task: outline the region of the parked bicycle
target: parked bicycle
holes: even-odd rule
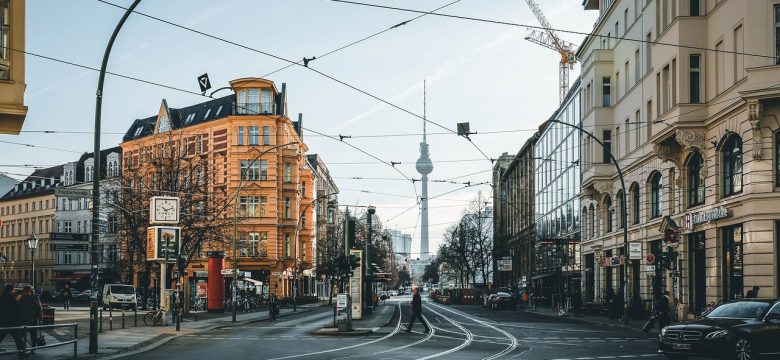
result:
[[[162,321],[164,313],[162,309],[156,309],[158,310],[153,310],[149,312],[144,315],[144,323],[148,326],[157,326],[162,324]]]

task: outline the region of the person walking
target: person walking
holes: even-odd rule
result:
[[[614,291],[612,287],[608,287],[606,290],[605,297],[605,301],[609,320],[613,320],[615,312],[614,307],[615,295]]]
[[[42,311],[40,302],[34,294],[33,288],[28,285],[24,287],[23,292],[18,304],[21,323],[21,325],[31,326],[35,326],[39,325],[42,315]],[[34,347],[38,345],[38,329],[29,329],[30,341],[31,345]]]
[[[276,320],[276,316],[278,313],[278,303],[276,295],[272,293],[269,298],[269,316],[272,322]]]
[[[64,310],[69,312],[71,297],[70,289],[68,284],[65,284],[64,287],[61,292],[61,296],[63,297],[63,302]]]
[[[670,304],[670,300],[669,295],[671,294],[667,291],[665,291],[659,300],[658,309],[658,321],[659,329],[662,329],[667,326],[671,323]]]
[[[0,297],[0,328],[13,327],[19,326],[20,320],[17,302],[15,298],[14,289],[12,285],[9,284],[5,286],[4,291]],[[0,344],[6,336],[6,335],[10,333],[15,342],[17,350],[21,349],[21,340],[18,330],[5,330],[0,332]],[[5,350],[0,349],[0,353]]]
[[[410,333],[416,319],[418,318],[425,328],[426,333],[430,331],[430,327],[427,324],[422,317],[422,305],[418,287],[413,287],[413,298],[410,302],[412,309],[412,316],[406,330],[407,333]]]

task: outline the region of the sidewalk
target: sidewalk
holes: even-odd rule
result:
[[[643,332],[642,329],[647,320],[637,319],[629,319],[629,323],[625,324],[618,319],[610,320],[604,315],[581,314],[578,316],[573,316],[570,312],[568,316],[560,317],[557,314],[551,307],[538,307],[534,310],[529,310],[525,309],[519,310],[527,313],[556,318],[561,319],[565,319],[578,322],[593,324],[610,327],[625,329],[633,331]],[[657,323],[647,334],[656,335],[660,333]]]
[[[79,325],[78,358],[83,359],[115,359],[153,349],[181,336],[222,327],[239,326],[268,319],[267,311],[248,313],[238,313],[234,324],[231,312],[225,312],[222,316],[196,321],[189,319],[184,319],[181,324],[181,330],[177,332],[174,324],[166,326],[150,327],[139,323],[139,327],[134,327],[132,322],[127,323],[125,330],[115,326],[113,331],[108,331],[104,324],[103,332],[99,334],[98,345],[98,354],[88,354],[89,342],[89,328]],[[70,359],[73,355],[73,345],[64,345],[57,347],[38,350],[34,355],[29,356],[30,359]],[[311,304],[298,306],[298,311],[294,312],[292,307],[281,309],[279,316],[287,316],[297,313],[309,312],[311,308],[323,305],[319,302]],[[11,337],[7,336],[0,347],[10,349],[12,345]],[[53,344],[59,341],[50,335],[45,334],[46,344]],[[0,356],[8,356],[8,352],[0,352]]]
[[[328,322],[324,323],[320,329],[311,332],[312,335],[341,336],[359,336],[379,332],[381,328],[389,324],[395,314],[397,307],[395,302],[380,304],[376,306],[372,312],[368,314],[364,313],[362,319],[358,320],[352,319],[352,330],[349,331],[339,332],[337,328],[333,326],[333,321],[331,317]]]

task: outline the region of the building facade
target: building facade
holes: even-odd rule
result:
[[[621,288],[622,268],[614,267],[625,260],[621,227],[628,226],[628,242],[637,244],[640,260],[630,260],[627,289],[633,304],[637,305],[669,290],[677,319],[698,315],[706,304],[742,298],[748,289],[759,285],[761,297],[779,296],[778,247],[780,240],[780,217],[773,206],[780,195],[780,125],[777,121],[780,72],[776,55],[780,53],[780,4],[776,1],[602,1],[584,1],[584,8],[601,12],[592,37],[587,37],[577,55],[582,62],[583,124],[607,145],[605,149],[583,137],[583,172],[582,209],[584,219],[583,254],[586,301],[603,301],[604,290]],[[608,152],[616,157],[624,174],[626,190],[622,189],[614,166],[608,162]],[[627,195],[627,224],[621,221],[620,199]]]
[[[19,134],[27,113],[27,108],[24,104],[24,94],[26,86],[25,79],[25,0],[0,0],[0,134]]]
[[[580,184],[581,180],[579,143],[580,139],[580,131],[571,126],[546,121],[540,128],[537,140],[534,145],[534,186],[535,196],[534,203],[536,234],[533,262],[533,285],[535,292],[554,305],[563,305],[567,298],[579,295],[580,283],[580,261],[579,257],[580,245]],[[581,124],[581,113],[579,79],[574,84],[557,111],[550,118],[566,124],[578,126]]]
[[[330,246],[335,247],[338,242],[334,237],[337,233],[335,228],[341,224],[337,222],[338,214],[338,188],[335,183],[326,164],[318,154],[309,154],[307,158],[307,166],[311,169],[314,180],[312,189],[313,195],[309,202],[313,208],[314,219],[313,224],[314,237],[312,241],[312,268],[305,271],[306,289],[306,294],[315,295],[321,298],[330,298],[332,290],[331,282],[327,279],[323,279],[317,276],[317,267],[321,260],[319,249]],[[332,248],[324,248],[326,257]],[[331,240],[336,244],[322,244]]]
[[[229,82],[234,94],[183,108],[169,108],[164,100],[157,115],[135,121],[126,134],[122,145],[124,171],[142,175],[138,182],[156,185],[160,180],[147,160],[150,151],[175,152],[192,168],[185,172],[198,174],[191,180],[200,183],[211,199],[222,199],[225,219],[236,219],[239,249],[235,254],[228,239],[232,239],[232,221],[221,224],[219,231],[225,231],[224,236],[215,235],[209,243],[192,251],[194,255],[189,262],[187,273],[203,273],[208,271],[207,253],[215,251],[224,252],[226,268],[232,268],[233,259],[237,260],[239,270],[264,287],[263,292],[274,292],[280,297],[291,297],[295,280],[312,265],[313,207],[307,206],[313,197],[312,170],[307,167],[305,154],[308,149],[303,140],[302,121],[292,122],[287,115],[285,85],[280,92],[272,81],[256,78],[243,78]],[[209,206],[201,200],[196,207]],[[303,287],[298,285],[299,296]]]
[[[52,279],[53,275],[54,256],[51,250],[49,234],[54,225],[54,216],[56,208],[55,188],[61,186],[60,177],[64,167],[60,166],[37,170],[0,198],[0,218],[2,222],[0,229],[0,251],[8,259],[3,262],[2,277],[3,281],[18,286],[25,284],[32,284],[32,256],[27,240],[34,235],[40,240],[35,255],[35,287],[53,290],[55,285]]]
[[[499,157],[493,172],[494,242],[494,275],[495,285],[499,287],[524,288],[532,276],[531,266],[536,238],[534,203],[535,194],[534,179],[534,146],[537,139],[537,134],[533,134],[525,143],[517,154],[513,156],[505,154]],[[498,265],[500,260],[505,260],[511,258],[511,269],[502,271]]]

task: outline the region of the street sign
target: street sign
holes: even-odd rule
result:
[[[655,272],[655,265],[647,265],[646,267],[646,271],[649,272]]]
[[[49,233],[49,239],[53,241],[89,241],[89,234],[75,233]]]
[[[343,309],[347,307],[347,294],[343,293],[341,293],[337,295],[337,308],[339,309]]]
[[[221,272],[222,275],[231,276],[233,276],[234,272],[234,269],[222,269]],[[240,269],[236,272],[241,273],[241,271]]]
[[[629,245],[629,259],[632,260],[641,260],[642,258],[642,243],[638,242],[630,242]]]
[[[656,258],[654,254],[650,253],[648,254],[647,254],[645,258],[645,262],[648,264],[654,264],[656,260]]]
[[[512,271],[512,258],[510,257],[502,257],[501,259],[497,260],[497,263],[498,271],[503,271],[507,272]]]
[[[64,197],[69,199],[90,198],[92,197],[92,192],[88,189],[83,189],[61,188],[55,188],[55,196],[60,197]]]
[[[198,77],[198,82],[201,90],[204,94],[207,90],[211,88],[211,86],[209,78],[207,73],[204,73],[204,74]]]
[[[71,251],[76,252],[80,251],[84,252],[89,251],[89,243],[69,244],[63,244],[55,243],[50,245],[51,247],[51,251]]]

